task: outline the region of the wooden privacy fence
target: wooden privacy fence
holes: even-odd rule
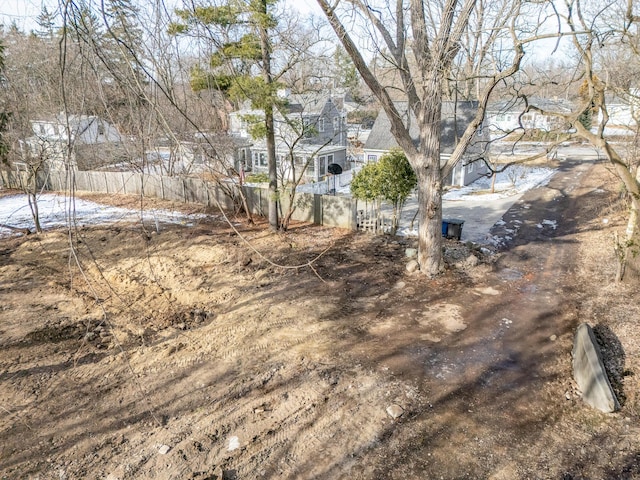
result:
[[[224,188],[216,183],[193,177],[172,177],[129,172],[77,171],[73,172],[52,171],[38,175],[38,188],[53,191],[67,191],[72,181],[76,191],[83,191],[116,194],[126,194],[141,195],[179,202],[194,203],[215,207],[219,205],[227,211],[233,211],[235,207],[234,196],[239,197],[238,185],[230,183]],[[306,221],[339,228],[356,229],[356,214],[355,201],[348,197],[298,193],[295,200],[295,211],[291,219],[298,221]],[[251,214],[265,217],[268,210],[268,189],[254,186],[242,186]],[[27,172],[0,170],[0,185],[6,188],[21,189],[27,182]],[[284,194],[281,200],[282,211],[287,211],[289,202]]]

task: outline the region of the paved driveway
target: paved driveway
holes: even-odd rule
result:
[[[459,200],[443,200],[443,218],[455,218],[464,220],[461,240],[484,244],[490,236],[489,232],[491,228],[515,202],[521,198],[522,194],[514,194],[514,195],[498,199],[483,199],[481,195],[469,196]],[[415,194],[407,201],[401,217],[401,228],[409,228],[417,210],[417,198]]]
[[[490,231],[494,224],[499,221],[507,210],[523,196],[524,192],[500,198],[494,196],[470,195],[454,200],[443,200],[443,218],[455,218],[464,220],[461,240],[484,244],[491,238]],[[598,161],[603,159],[603,154],[589,146],[558,147],[557,157],[560,161],[567,160]],[[417,210],[417,197],[414,193],[408,200],[401,217],[400,228],[409,230]]]

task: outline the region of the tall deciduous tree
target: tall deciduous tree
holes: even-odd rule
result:
[[[637,76],[640,71],[640,17],[637,13],[637,3],[630,0],[613,1],[604,9],[596,2],[592,3],[587,0],[566,1],[567,13],[564,19],[573,34],[573,45],[580,58],[584,81],[579,90],[579,95],[582,101],[577,113],[565,118],[573,123],[578,135],[602,150],[627,192],[630,206],[627,228],[624,238],[619,240],[616,246],[619,259],[618,280],[622,280],[627,266],[631,265],[634,271],[632,277],[640,278],[640,165],[637,140],[640,135],[640,92],[637,82]],[[609,110],[608,100],[613,97],[625,104],[630,116],[621,122],[620,118],[612,122],[613,112]],[[607,126],[616,126],[626,131],[627,142],[612,141]],[[582,121],[583,111],[591,111],[591,124],[589,129]]]
[[[458,162],[481,124],[490,93],[498,82],[518,71],[524,50],[514,28],[521,6],[519,0],[505,2],[499,18],[488,29],[486,22],[480,21],[477,26],[484,41],[491,45],[499,38],[506,37],[512,46],[508,53],[503,54],[499,68],[483,71],[478,68],[465,69],[485,76],[483,88],[477,94],[478,108],[476,116],[469,124],[449,159],[441,164],[440,145],[441,126],[441,108],[446,85],[455,60],[461,53],[461,46],[471,26],[470,20],[476,11],[477,0],[446,0],[442,2],[427,2],[423,0],[398,0],[394,3],[365,0],[334,1],[317,0],[338,38],[368,87],[377,98],[391,122],[391,130],[397,142],[404,151],[417,176],[419,209],[418,216],[419,251],[418,259],[422,272],[430,276],[438,274],[443,267],[441,230],[442,214],[442,182]],[[370,67],[352,35],[358,24],[346,26],[346,20],[359,18],[365,25],[361,31],[370,33],[369,45],[375,46],[377,55],[384,58],[388,65],[387,74],[391,71],[400,82],[401,90],[387,86],[375,68]],[[409,116],[400,114],[393,102],[400,97],[407,101],[417,121],[420,133],[417,142],[410,134]],[[358,41],[361,46],[364,42],[361,35]]]

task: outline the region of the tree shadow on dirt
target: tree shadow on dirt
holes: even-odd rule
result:
[[[580,178],[589,174],[593,162],[565,161],[560,164],[558,171],[546,186],[527,191],[503,216],[503,221],[493,226],[490,233],[501,241],[501,250],[508,251],[516,247],[538,242],[558,241],[561,237],[569,237],[576,233],[607,228],[605,224],[593,222],[614,203],[615,194],[606,190],[606,181],[602,180],[599,187],[595,186],[584,193],[576,193],[576,189],[580,187]],[[566,241],[575,241],[570,238]]]
[[[77,470],[108,475],[110,470],[127,463],[132,477],[213,478],[216,467],[238,478],[458,478],[465,477],[486,478],[506,464],[514,468],[512,478],[558,478],[581,470],[572,453],[579,443],[567,437],[566,417],[585,407],[564,397],[570,370],[570,346],[575,318],[556,290],[564,284],[561,278],[528,276],[542,262],[535,256],[505,261],[500,267],[518,269],[521,264],[531,266],[513,277],[493,275],[486,282],[502,293],[495,298],[468,293],[473,280],[455,272],[434,280],[404,273],[404,246],[391,238],[372,238],[368,243],[353,235],[344,235],[310,268],[283,270],[253,261],[245,266],[239,257],[232,272],[249,276],[265,269],[265,278],[244,289],[234,301],[212,308],[213,318],[182,330],[168,326],[142,347],[130,343],[96,372],[70,368],[49,395],[61,395],[60,411],[31,410],[30,428],[13,426],[2,434],[23,439],[24,452],[15,451],[4,468],[27,466],[22,471],[43,472],[47,456],[55,462],[75,462]],[[458,305],[464,314],[466,330],[448,331],[437,323],[438,340],[433,337],[434,323],[422,313],[435,303]],[[637,470],[637,455],[631,454],[602,469],[613,479]],[[277,257],[297,262],[314,258],[320,247],[303,251],[282,244]],[[233,286],[233,277],[225,269],[208,284],[212,293]],[[402,404],[404,414],[393,421],[384,410],[392,403]],[[549,241],[570,244],[570,238],[531,239],[545,253]],[[172,448],[165,457],[157,453],[157,444],[167,444]],[[592,450],[606,437],[589,438]],[[291,311],[285,315],[278,309],[285,304]],[[248,314],[248,308],[257,305],[257,313]],[[171,250],[170,241],[161,248]]]

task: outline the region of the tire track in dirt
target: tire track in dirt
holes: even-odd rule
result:
[[[562,296],[570,284],[575,252],[576,210],[580,201],[580,187],[572,183],[588,177],[592,164],[568,164],[554,176],[548,186],[529,193],[504,217],[521,225],[511,247],[498,260],[495,272],[487,275],[477,287],[479,294],[464,298],[461,323],[453,321],[450,326],[455,330],[464,323],[468,327],[462,331],[437,336],[438,342],[429,342],[429,337],[407,345],[380,346],[395,352],[395,370],[421,375],[420,392],[432,392],[428,397],[431,408],[418,415],[410,430],[395,431],[389,441],[399,445],[412,445],[416,437],[425,439],[408,453],[401,452],[387,464],[380,463],[373,469],[378,472],[393,472],[399,478],[412,478],[416,471],[408,467],[409,459],[421,458],[431,478],[489,478],[506,466],[497,457],[489,459],[486,453],[504,451],[511,463],[530,464],[527,453],[531,444],[540,445],[540,436],[547,435],[552,442],[554,432],[547,426],[553,422],[554,410],[566,402],[565,387],[569,380],[572,332],[577,320],[575,307]],[[423,327],[444,326],[432,315],[440,310],[447,315],[455,315],[455,309],[441,308],[429,301],[416,313]],[[465,446],[458,463],[451,463],[446,453],[452,443]],[[373,327],[372,333],[393,332],[393,325],[385,329],[384,322]],[[538,478],[519,471],[515,478]],[[403,367],[398,347],[402,348],[407,365]],[[528,405],[537,405],[534,411]]]

